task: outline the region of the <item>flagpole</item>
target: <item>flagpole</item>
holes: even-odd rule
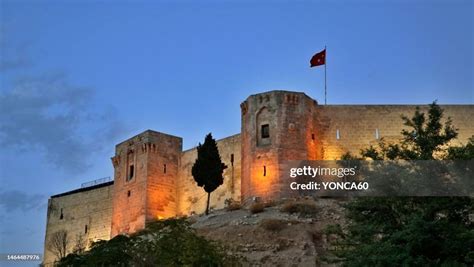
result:
[[[327,77],[326,73],[327,69],[326,71],[327,67],[326,68],[327,64],[327,54],[326,45],[325,48],[325,59],[324,57],[325,62],[324,67],[325,65],[325,105],[327,105],[327,80],[326,75]]]

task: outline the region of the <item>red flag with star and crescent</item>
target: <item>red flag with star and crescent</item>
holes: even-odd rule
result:
[[[321,66],[319,65],[324,65],[326,61],[326,49],[325,49],[322,51],[317,53],[311,58],[310,63],[310,67]]]

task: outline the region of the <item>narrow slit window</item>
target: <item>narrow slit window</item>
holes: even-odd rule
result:
[[[270,133],[269,124],[265,124],[261,126],[261,138],[268,138],[270,137]]]
[[[58,219],[62,220],[64,218],[63,214],[63,210],[61,207],[60,214],[60,218]]]
[[[234,160],[234,154],[231,154],[230,157],[230,161],[232,166],[233,166]]]
[[[165,163],[164,166],[163,172],[166,174],[167,170],[167,166]]]
[[[266,167],[264,164],[263,169],[263,176],[266,176]]]
[[[340,138],[340,132],[338,128],[336,131],[336,139],[339,140]]]
[[[375,139],[378,139],[376,140],[380,139],[379,129],[377,127],[375,130]]]
[[[134,176],[134,166],[133,164],[129,166],[129,173],[128,180],[131,180]]]
[[[85,225],[85,228],[84,231],[86,235],[88,231],[88,225]]]
[[[315,138],[315,134],[313,132],[311,135],[311,138],[314,142]]]
[[[132,191],[128,190],[127,195],[127,197],[130,197],[131,196],[131,192]]]

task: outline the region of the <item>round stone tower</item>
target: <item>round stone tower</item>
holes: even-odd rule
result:
[[[242,160],[242,176],[241,189],[243,202],[254,197],[259,197],[265,200],[274,199],[282,196],[288,186],[288,174],[283,171],[284,164],[291,160],[314,160],[319,158],[317,134],[314,128],[315,122],[315,110],[317,102],[301,92],[279,91],[272,91],[249,96],[241,105],[242,120],[241,124]]]

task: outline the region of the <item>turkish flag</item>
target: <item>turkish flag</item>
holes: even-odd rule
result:
[[[311,58],[310,63],[310,67],[321,66],[319,65],[324,65],[326,61],[326,49],[324,49],[324,50],[318,53],[317,53]]]

